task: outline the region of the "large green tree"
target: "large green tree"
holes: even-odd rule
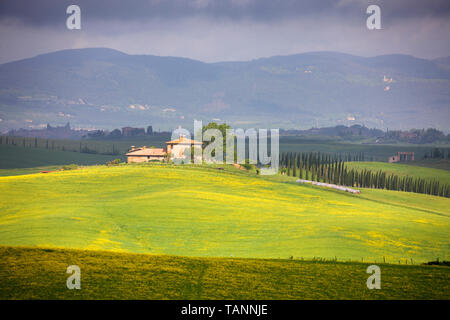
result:
[[[202,130],[202,135],[206,130],[211,129],[217,129],[221,132],[223,139],[223,152],[225,158],[226,152],[226,133],[227,129],[231,129],[231,127],[225,123],[221,124],[219,124],[215,122],[211,122],[206,125],[203,125]],[[215,138],[212,138],[211,141],[203,141],[203,147],[207,146],[215,140]],[[235,144],[235,161],[236,159],[236,142]],[[213,157],[214,155],[214,150],[213,152]]]

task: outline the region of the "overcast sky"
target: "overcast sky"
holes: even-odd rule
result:
[[[0,63],[21,59],[52,51],[74,48],[97,47],[113,48],[131,54],[146,54],[187,57],[207,62],[251,59],[276,55],[285,55],[313,51],[336,51],[365,56],[396,53],[402,53],[424,58],[450,56],[450,0],[310,0],[306,1],[282,0],[155,0],[151,1],[135,0],[120,1],[116,0],[0,0]],[[66,9],[72,3],[81,7],[81,30],[67,30],[66,25]],[[366,26],[368,4],[378,4],[381,9],[381,30],[368,30]]]

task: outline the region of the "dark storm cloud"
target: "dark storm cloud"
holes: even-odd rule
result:
[[[64,23],[66,18],[65,11],[70,4],[80,5],[85,21],[106,21],[111,20],[129,22],[147,21],[151,19],[175,19],[195,17],[203,17],[216,19],[239,20],[243,19],[269,23],[285,19],[300,18],[307,16],[348,18],[361,16],[361,12],[370,4],[378,4],[382,9],[383,18],[387,20],[423,17],[432,17],[441,18],[450,16],[450,1],[446,0],[312,0],[305,1],[296,0],[155,0],[151,1],[135,0],[70,0],[41,0],[37,1],[21,0],[1,0],[0,5],[0,19],[14,19],[31,26],[50,26]]]
[[[56,50],[92,47],[108,47],[132,54],[147,54],[181,56],[208,62],[238,60],[245,60],[276,55],[285,55],[311,51],[337,51],[366,56],[396,53],[412,54],[419,57],[432,58],[450,55],[450,0],[246,0],[79,0],[0,0],[0,63],[21,59]],[[67,30],[66,25],[66,7],[74,3],[81,7],[81,30]],[[381,9],[381,30],[368,30],[366,26],[366,10],[369,4],[378,4]]]

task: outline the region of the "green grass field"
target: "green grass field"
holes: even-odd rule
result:
[[[0,169],[18,169],[71,164],[86,165],[104,164],[109,161],[118,158],[123,158],[125,157],[107,155],[91,154],[67,151],[63,151],[40,148],[32,148],[8,145],[0,145]],[[4,170],[0,171],[0,175],[4,175],[8,173]]]
[[[429,153],[436,147],[442,150],[449,150],[449,145],[447,144],[438,145],[426,144],[422,145],[414,144],[398,144],[392,145],[374,144],[354,143],[324,138],[320,139],[316,137],[288,136],[282,136],[280,139],[280,152],[317,152],[333,154],[336,153],[340,153],[344,155],[349,153],[354,154],[364,152],[365,158],[366,161],[371,160],[376,161],[387,162],[389,157],[394,155],[398,152],[414,152],[417,160],[423,159],[425,153]]]
[[[279,258],[312,259],[316,257],[343,260],[399,263],[417,263],[440,259],[449,261],[450,199],[419,194],[379,190],[364,190],[360,196],[313,186],[296,184],[291,177],[276,176],[263,177],[229,167],[222,170],[212,167],[178,166],[155,164],[87,167],[77,170],[18,176],[0,177],[0,245],[15,245],[69,248],[205,257]]]
[[[170,140],[170,135],[162,135],[134,137],[113,140],[107,139],[102,140],[86,139],[77,140],[71,139],[48,139],[38,138],[38,139],[26,137],[8,137],[8,144],[6,144],[6,137],[0,137],[0,146],[12,146],[13,141],[16,146],[24,147],[28,149],[35,149],[35,145],[39,149],[47,149],[47,143],[48,145],[48,150],[68,151],[79,152],[80,146],[95,150],[98,154],[107,153],[112,153],[113,150],[119,152],[122,156],[127,152],[132,145],[139,146],[146,146],[165,147],[165,142]]]
[[[54,165],[52,166],[46,166],[27,168],[7,169],[0,169],[0,176],[12,176],[21,175],[34,174],[39,173],[43,171],[55,171],[59,170],[64,166],[60,165]]]
[[[368,290],[366,286],[368,275],[366,271],[369,264],[358,263],[284,260],[221,258],[194,258],[174,256],[120,253],[61,249],[23,248],[0,247],[0,299],[240,299],[244,300],[249,299],[450,299],[450,268],[438,266],[415,266],[379,264],[381,272],[381,290]],[[81,290],[68,290],[66,286],[67,277],[66,270],[68,265],[79,265],[81,272]]]
[[[435,168],[436,169],[450,170],[450,159],[420,159],[422,160],[417,160],[409,162],[408,161],[408,165],[423,167]]]
[[[280,152],[318,152],[332,154],[339,153],[343,156],[350,154],[355,155],[362,152],[364,153],[366,161],[372,160],[386,162],[389,156],[395,155],[398,151],[410,151],[415,152],[416,163],[425,166],[435,166],[448,169],[450,168],[448,159],[441,160],[431,159],[423,160],[425,153],[429,153],[436,147],[443,151],[450,149],[450,144],[439,144],[441,145],[427,144],[423,145],[411,144],[382,145],[376,144],[366,144],[361,141],[344,141],[340,139],[325,137],[291,136],[280,136],[279,144],[280,146]],[[52,145],[55,150],[62,150],[79,152],[81,145],[99,153],[110,153],[114,150],[123,155],[127,152],[132,145],[139,146],[146,146],[165,147],[165,142],[172,139],[170,135],[161,135],[126,138],[115,140],[98,140],[88,139],[78,140],[38,139],[37,144],[38,148],[45,149],[48,141],[49,149]],[[18,146],[26,145],[26,150],[35,149],[35,138],[9,137],[9,147],[12,141]],[[6,146],[6,136],[0,139],[0,151],[2,146]],[[16,161],[21,161],[21,158],[15,158]],[[0,162],[0,168],[4,168]],[[46,164],[37,164],[37,166]],[[9,166],[6,168],[15,168]]]
[[[428,180],[437,180],[441,183],[445,184],[450,185],[450,171],[441,169],[424,167],[420,166],[412,165],[401,163],[366,162],[347,162],[346,167],[350,169],[355,169],[359,171],[366,170],[378,171],[380,170],[387,173],[388,175],[393,174],[403,177],[403,176],[407,176],[416,178],[420,178]]]

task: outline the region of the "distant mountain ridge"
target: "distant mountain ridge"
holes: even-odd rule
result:
[[[0,127],[2,131],[23,127],[37,128],[48,123],[64,124],[69,120],[75,127],[111,129],[125,124],[139,126],[152,124],[155,129],[169,129],[179,125],[192,126],[193,119],[223,121],[238,127],[273,127],[301,129],[339,125],[363,124],[369,127],[400,129],[433,127],[450,132],[450,57],[430,60],[395,54],[367,58],[336,52],[314,52],[285,56],[277,56],[240,62],[206,63],[186,58],[132,55],[106,48],[89,48],[58,51],[0,65]]]

